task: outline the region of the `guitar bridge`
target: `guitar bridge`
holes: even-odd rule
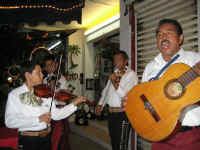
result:
[[[160,117],[151,104],[144,94],[140,96],[144,104],[144,109],[149,111],[152,116],[156,122],[160,121]]]

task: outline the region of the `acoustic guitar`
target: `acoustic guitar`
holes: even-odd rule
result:
[[[195,65],[195,66],[191,67],[185,64],[181,63],[177,63],[170,66],[162,76],[160,79],[152,81],[142,83],[135,86],[128,94],[128,98],[126,107],[125,111],[132,126],[139,135],[145,139],[152,141],[160,141],[165,139],[171,135],[176,127],[177,121],[178,123],[180,113],[185,107],[195,103],[199,101],[200,95],[200,62]]]

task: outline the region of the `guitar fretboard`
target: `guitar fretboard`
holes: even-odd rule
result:
[[[181,84],[184,88],[190,83],[194,80],[199,76],[199,73],[198,73],[200,70],[200,68],[199,63],[197,64],[193,67],[183,74],[177,79]]]

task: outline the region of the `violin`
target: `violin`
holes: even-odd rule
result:
[[[34,94],[39,97],[44,98],[46,98],[53,97],[53,93],[54,94],[52,90],[45,84],[40,84],[35,86],[34,87]],[[77,97],[77,96],[64,90],[60,90],[59,92],[55,92],[55,99],[62,102],[66,102]],[[89,106],[93,106],[96,104],[93,102],[88,101],[90,100],[86,100],[86,101],[85,104],[86,102]]]
[[[54,92],[52,91],[50,87],[49,87],[45,84],[40,84],[35,86],[34,87],[34,94],[39,97],[43,98],[47,98],[52,97],[54,96]],[[56,92],[55,91],[55,96],[54,98],[59,101],[64,102],[66,102],[72,99],[78,97],[66,91],[61,91],[63,90]]]

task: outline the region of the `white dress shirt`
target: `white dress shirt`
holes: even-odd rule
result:
[[[67,89],[67,87],[68,85],[66,80],[64,76],[62,74],[61,77],[58,79],[57,84],[59,86],[56,86],[56,91],[59,91],[61,89]],[[55,100],[56,105],[64,105],[67,103],[63,102],[60,102],[62,101]],[[44,78],[43,83],[46,84],[47,84],[47,81],[48,77],[52,76],[54,74],[50,74],[50,76],[48,73],[48,76]]]
[[[121,101],[124,96],[133,88],[133,86],[137,84],[138,80],[136,73],[132,70],[128,68],[126,72],[121,78],[118,89],[115,89],[111,81],[112,80],[108,80],[108,81],[105,88],[103,89],[102,94],[100,100],[98,104],[104,106],[106,104],[107,104],[111,107],[121,107]]]
[[[142,81],[143,82],[149,81],[149,80],[157,75],[157,74],[167,63],[163,58],[161,54],[161,53],[153,59],[150,63],[148,63],[144,71]],[[184,115],[181,115],[182,125],[185,126],[196,126],[200,125],[200,107],[197,107],[196,105],[192,105],[194,106],[190,107],[184,111]],[[200,62],[200,54],[198,53],[193,52],[189,51],[185,51],[181,48],[179,52],[177,54],[181,55],[172,63],[183,63],[188,65],[191,67],[197,63],[199,60]],[[166,68],[165,72],[167,70]],[[162,75],[164,73],[163,71]]]
[[[19,96],[20,94],[28,91],[27,85],[23,84],[23,85],[13,90],[9,93],[7,102],[6,106],[5,119],[5,123],[8,128],[18,128],[19,131],[37,131],[45,129],[48,125],[44,122],[40,122],[39,120],[39,116],[45,113],[49,112],[51,103],[51,98],[42,98],[42,102],[41,106],[34,106],[22,103]],[[59,120],[63,119],[67,117],[77,110],[77,107],[72,104],[67,105],[63,108],[57,109],[55,105],[55,104],[54,100],[52,104],[51,114],[51,118],[54,120]]]
[[[57,83],[59,86],[57,89],[57,90],[62,89],[67,89],[67,87],[68,85],[66,80],[64,76],[62,74],[61,77],[58,79]],[[48,76],[44,78],[43,83],[46,84],[47,84],[47,80],[49,76],[52,76],[48,74]]]

